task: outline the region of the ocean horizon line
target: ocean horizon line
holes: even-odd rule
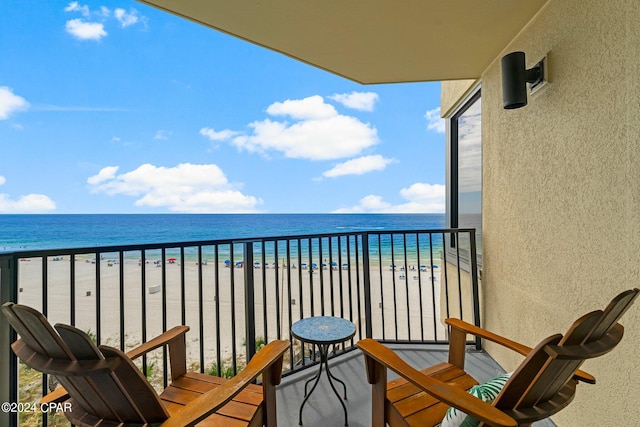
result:
[[[444,214],[296,214],[162,214],[5,214],[0,216],[0,225],[4,232],[0,234],[0,250],[5,252],[140,245],[166,244],[178,242],[193,242],[255,238],[271,238],[281,236],[297,236],[348,233],[356,233],[369,230],[376,232],[382,231],[443,229],[445,222]]]

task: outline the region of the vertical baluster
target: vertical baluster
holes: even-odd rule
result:
[[[399,339],[398,334],[398,328],[397,295],[396,283],[395,276],[396,278],[395,270],[396,268],[395,259],[394,242],[393,235],[389,234],[390,243],[391,259],[392,282],[393,294],[394,319],[395,339],[397,340]]]
[[[401,272],[403,268],[405,272],[400,274],[405,276],[406,303],[407,317],[407,327],[408,339],[411,340],[410,310],[409,287],[408,271],[407,254],[407,244],[406,233],[402,233],[403,243],[403,259],[404,263],[401,270]]]
[[[244,260],[245,267],[244,270],[245,317],[246,341],[246,361],[250,360],[256,352],[255,317],[255,298],[254,269],[253,265],[254,255],[254,249],[253,242],[243,242]],[[237,372],[234,366],[234,374]]]
[[[120,347],[121,351],[125,351],[125,333],[125,317],[124,292],[125,294],[124,285],[125,278],[124,265],[124,252],[122,249],[119,253],[119,261],[120,259],[119,268],[119,319],[120,341]]]
[[[142,343],[147,342],[146,325],[146,296],[145,292],[146,284],[146,250],[143,250],[141,260],[142,264],[141,273],[141,315],[141,325],[142,331],[141,335]],[[147,357],[145,353],[142,358],[142,371],[147,373]],[[97,264],[99,265],[99,261],[97,260]]]
[[[420,324],[421,340],[424,341],[424,316],[423,305],[422,284],[420,270],[420,241],[419,234],[417,233],[415,234],[416,242],[416,260],[418,268],[417,270],[419,299],[419,310]],[[433,313],[434,319],[434,325],[435,323],[435,309]]]
[[[476,240],[475,233],[475,229],[469,230],[470,238],[470,254],[472,290],[474,324],[480,328],[480,315],[479,296],[478,277],[477,254]],[[475,345],[477,351],[482,349],[480,337],[475,337]]]
[[[167,293],[166,286],[167,288],[166,269],[166,262],[167,258],[166,253],[166,249],[163,247],[161,250],[162,267],[161,276],[161,314],[162,332],[165,332],[167,329]],[[162,351],[163,375],[163,385],[165,389],[168,384],[168,365],[167,354],[164,347]]]
[[[10,346],[17,338],[15,331],[11,328],[9,323],[5,316],[0,315],[0,349],[2,356],[0,359],[0,372],[8,374],[0,375],[0,402],[9,402],[13,403],[18,401],[18,379],[19,373],[17,359],[14,353],[11,351]],[[0,305],[9,302],[18,302],[18,263],[19,259],[14,255],[10,256],[0,256],[0,295]],[[4,411],[0,411],[0,425],[4,426],[13,427],[17,427],[17,412]]]
[[[262,274],[262,287],[263,309],[263,335],[264,333],[265,344],[268,343],[268,312],[267,308],[268,304],[267,297],[268,299],[267,286],[267,280],[265,264],[265,254],[266,250],[265,241],[262,241],[261,247],[262,249],[262,267],[263,265]],[[277,256],[276,258],[276,268],[277,266]],[[276,274],[277,276],[277,269]]]
[[[318,263],[320,274],[320,300],[321,316],[325,316],[325,305],[324,284],[324,273],[323,269],[325,264],[323,258],[323,248],[322,241],[323,243],[323,238],[321,235],[318,239]]]
[[[443,254],[442,259],[444,273],[445,293],[446,318],[450,317],[449,298],[448,268],[447,255],[447,251],[445,241],[445,234],[443,231],[442,236],[443,247],[442,254]],[[435,296],[434,298],[434,307],[435,305]],[[441,290],[442,293],[442,286],[440,286]],[[450,235],[453,236],[452,232]],[[433,255],[430,256],[433,258]]]
[[[277,339],[281,339],[281,321],[279,315],[281,310],[280,305],[280,274],[281,274],[279,266],[276,263],[275,276],[275,280],[276,312],[276,329]],[[279,256],[278,247],[275,243],[274,254],[276,261]]]
[[[372,294],[370,275],[370,262],[369,258],[370,254],[369,241],[369,235],[365,231],[362,235],[363,265],[363,278],[364,302],[366,338],[372,338],[373,335],[371,298]]]
[[[221,330],[220,321],[220,282],[219,259],[219,246],[217,243],[214,247],[215,271],[214,283],[215,303],[215,313],[216,335],[216,357],[217,375],[219,376],[221,373],[221,365],[222,361],[221,352],[221,338],[220,334]],[[233,268],[230,265],[229,268]]]
[[[182,325],[186,325],[186,291],[185,268],[185,249],[183,245],[180,249],[180,295],[181,321]]]
[[[381,238],[381,234],[377,233],[378,265],[378,269],[380,284],[380,306],[382,326],[382,339],[385,340],[386,336],[385,328],[384,291],[383,268],[382,253]]]
[[[334,281],[334,272],[333,265],[334,261],[333,254],[333,237],[328,237],[329,264],[328,262],[329,274],[330,299],[331,305],[331,316],[335,316],[335,304]]]

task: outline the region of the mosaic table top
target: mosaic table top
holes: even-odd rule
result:
[[[296,322],[292,325],[291,330],[294,337],[305,342],[320,344],[330,344],[339,343],[347,340],[354,336],[356,331],[355,325],[351,322],[345,319],[328,316],[319,316],[302,319]]]

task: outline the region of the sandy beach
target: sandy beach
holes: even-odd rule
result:
[[[77,257],[72,263],[69,257],[47,259],[48,295],[47,316],[51,323],[70,323],[71,277],[75,277],[75,324],[81,329],[95,333],[97,329],[97,294],[100,294],[101,343],[118,347],[121,317],[124,322],[126,348],[131,348],[141,343],[143,326],[142,311],[143,297],[146,308],[146,339],[161,334],[163,327],[162,307],[163,301],[162,283],[166,283],[166,329],[182,323],[182,277],[184,273],[184,301],[185,323],[192,328],[187,335],[188,359],[193,363],[199,362],[200,304],[202,300],[202,331],[207,368],[216,358],[216,320],[219,316],[220,348],[224,360],[231,356],[234,343],[238,354],[244,354],[245,336],[245,295],[244,282],[245,268],[232,268],[222,262],[203,265],[184,260],[184,270],[178,261],[162,263],[152,260],[142,263],[136,259],[113,260],[103,259],[98,263],[87,257]],[[289,339],[289,325],[303,317],[315,315],[332,315],[351,319],[364,337],[365,320],[363,290],[358,288],[358,281],[363,282],[363,269],[328,267],[316,269],[292,268],[250,267],[255,277],[254,308],[257,337]],[[391,268],[371,268],[371,299],[374,338],[400,339],[445,339],[445,329],[440,322],[431,319],[440,319],[440,273],[438,268],[423,270],[411,266]],[[43,267],[41,257],[19,262],[19,302],[42,310]],[[120,309],[121,292],[123,293],[124,309]]]

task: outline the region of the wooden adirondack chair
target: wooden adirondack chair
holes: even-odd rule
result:
[[[98,348],[85,333],[69,325],[56,324],[54,329],[43,315],[30,307],[6,302],[1,309],[21,338],[11,345],[13,350],[26,365],[42,372],[55,376],[63,387],[46,397],[46,401],[65,401],[71,403],[71,411],[63,412],[71,423],[80,426],[147,426],[182,427],[195,425],[211,427],[276,426],[275,386],[280,382],[284,352],[289,348],[287,341],[273,341],[256,354],[242,371],[232,379],[228,380],[186,370],[185,335],[189,328],[185,326],[178,326],[126,354],[114,348],[102,345]],[[171,369],[171,383],[159,396],[131,360],[164,345],[168,345]],[[262,375],[262,387],[250,384],[258,375]]]
[[[480,426],[527,426],[536,421],[549,417],[568,405],[573,399],[578,381],[595,384],[595,377],[578,370],[584,360],[605,354],[613,349],[623,337],[623,326],[617,322],[637,297],[640,289],[633,289],[620,294],[604,309],[589,313],[577,320],[564,336],[557,334],[549,337],[541,342],[533,349],[457,319],[447,319],[446,323],[451,327],[449,355],[449,360],[420,371],[410,366],[387,347],[371,339],[362,340],[356,344],[364,352],[368,380],[372,387],[372,427],[383,427],[386,423],[392,427],[403,426],[434,426],[441,422],[450,405],[480,421]],[[502,345],[521,354],[526,357],[509,379],[492,405],[465,392],[478,382],[464,371],[466,334],[472,334]],[[387,383],[387,368],[395,372],[401,377]]]

